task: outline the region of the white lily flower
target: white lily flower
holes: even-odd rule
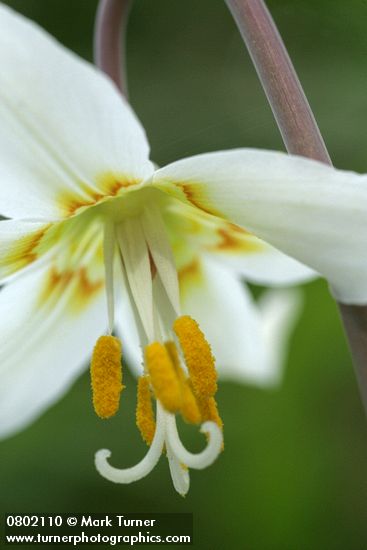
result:
[[[108,464],[109,450],[96,453],[96,468],[107,479],[126,484],[145,476],[155,465],[165,447],[175,488],[184,495],[189,487],[188,467],[200,469],[212,464],[222,448],[222,423],[215,404],[216,376],[211,348],[196,322],[186,314],[194,315],[212,341],[213,349],[229,374],[264,381],[277,371],[296,302],[294,296],[275,290],[264,296],[257,308],[238,280],[241,275],[252,281],[277,285],[309,279],[313,272],[249,233],[247,228],[258,230],[260,236],[328,273],[343,260],[334,259],[334,236],[345,238],[340,228],[330,225],[327,218],[327,198],[332,197],[338,213],[347,212],[348,204],[330,194],[326,197],[323,185],[342,177],[335,171],[314,163],[277,153],[242,150],[198,156],[156,170],[148,158],[149,147],[143,130],[131,109],[107,77],[66,50],[34,24],[1,5],[0,10],[0,212],[9,219],[0,222],[0,279],[5,285],[0,294],[3,325],[0,338],[2,384],[0,391],[0,432],[4,436],[24,426],[64,392],[80,372],[96,341],[91,368],[94,406],[100,417],[109,417],[117,411],[122,385],[120,340],[111,335],[117,321],[124,344],[139,369],[137,424],[150,448],[145,458],[134,467],[119,471]],[[205,450],[193,456],[180,443],[174,418],[177,412],[194,425],[199,423],[209,438]],[[310,197],[307,188],[321,176],[321,192]],[[330,245],[331,253],[325,253],[324,238]],[[144,367],[137,355],[144,349]],[[156,420],[151,398],[156,399]]]

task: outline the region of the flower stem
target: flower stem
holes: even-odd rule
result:
[[[130,6],[130,0],[100,0],[96,17],[94,43],[94,52],[95,64],[113,80],[123,95],[127,97],[127,81],[124,68],[123,31],[125,29]]]
[[[354,364],[362,398],[366,413],[367,413],[367,306],[356,306],[339,303],[339,308],[347,335],[354,360]]]
[[[225,0],[235,20],[248,49],[266,94],[286,147],[289,153],[296,154],[331,164],[331,160],[308,102],[283,42],[272,18],[263,0]],[[339,304],[339,308],[353,357],[363,403],[367,414],[367,307]]]

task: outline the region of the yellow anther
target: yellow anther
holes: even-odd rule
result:
[[[108,418],[114,415],[118,411],[121,391],[124,387],[122,383],[121,352],[121,343],[118,338],[111,336],[101,336],[97,341],[93,351],[91,366],[91,380],[93,396],[93,403],[96,414],[102,418]]]
[[[187,380],[183,383],[182,392],[182,406],[181,410],[182,416],[186,422],[193,424],[199,424],[202,420],[201,413],[198,404],[194,395],[189,385]]]
[[[175,368],[168,352],[164,345],[156,342],[147,346],[145,350],[145,356],[147,369],[150,376],[151,382],[156,398],[160,400],[164,408],[170,412],[174,413],[180,410],[182,402],[181,393],[181,386]]]
[[[165,341],[165,346],[168,352],[171,359],[173,365],[178,375],[179,376],[180,376],[182,372],[182,376],[184,376],[184,374],[181,368],[180,361],[176,345],[173,341],[167,341],[166,343]]]
[[[223,426],[223,422],[219,414],[217,405],[216,401],[214,397],[211,397],[207,399],[198,399],[198,404],[202,419],[203,422],[208,421],[212,421],[216,423],[222,430]]]
[[[174,323],[173,328],[179,340],[185,359],[186,364],[189,371],[192,384],[195,395],[200,398],[207,398],[212,396],[216,393],[217,387],[217,375],[215,369],[215,361],[208,343],[197,322],[188,316],[183,316],[176,319]]]
[[[195,398],[186,376],[180,364],[177,348],[174,342],[168,340],[165,345],[173,364],[180,383],[181,389],[182,404],[181,409],[181,413],[185,421],[192,424],[198,424],[201,420],[201,415]]]
[[[156,426],[152,402],[152,397],[150,387],[149,376],[141,376],[138,381],[136,416],[136,424],[145,442],[149,445],[151,445],[155,432]]]

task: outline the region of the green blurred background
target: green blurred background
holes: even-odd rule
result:
[[[63,399],[27,430],[1,443],[1,512],[93,512],[194,512],[196,549],[302,550],[362,550],[367,548],[367,429],[350,358],[336,309],[323,280],[305,286],[306,306],[294,336],[282,388],[268,391],[227,383],[221,385],[218,399],[225,425],[226,450],[216,464],[202,472],[192,472],[190,493],[184,500],[174,492],[164,458],[148,478],[130,486],[112,485],[97,475],[93,463],[94,450],[104,447],[112,449],[115,465],[131,465],[146,451],[134,424],[135,382],[126,374],[127,388],[119,415],[107,423],[96,418],[91,407],[88,373],[83,376]],[[243,146],[283,149],[282,142],[246,51],[223,0],[139,0],[134,3],[127,34],[129,90],[132,103],[147,130],[154,160],[160,164],[194,153]],[[367,172],[366,140],[367,100],[367,1],[357,0],[269,0],[268,4],[286,42],[336,166]],[[96,0],[8,0],[8,4],[37,21],[70,48],[90,60]],[[200,440],[188,430],[185,441],[197,449]]]

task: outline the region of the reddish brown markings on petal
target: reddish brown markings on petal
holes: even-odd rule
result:
[[[106,173],[98,177],[96,181],[96,185],[98,191],[93,190],[90,186],[84,183],[80,183],[79,186],[81,190],[87,196],[80,196],[77,192],[73,193],[69,191],[62,193],[58,200],[64,213],[69,217],[73,216],[81,210],[89,207],[94,206],[103,200],[117,196],[121,189],[122,189],[137,185],[142,181],[125,175],[118,176],[113,174]]]
[[[243,228],[233,223],[229,222],[227,222],[226,225],[228,228],[230,230],[239,234],[244,235],[252,236],[252,233],[249,232]]]
[[[239,227],[232,224],[227,224],[226,226],[218,227],[216,231],[219,240],[216,244],[208,246],[207,249],[215,251],[244,252],[255,252],[261,250],[262,246],[260,242],[253,238],[251,234]]]
[[[57,294],[60,296],[72,279],[73,273],[69,271],[60,272],[53,266],[47,274],[45,282],[44,287],[41,291],[38,301],[40,306],[47,304],[50,300],[51,297],[57,289]]]
[[[77,271],[75,275],[77,279],[77,285],[75,291],[75,302],[72,300],[71,305],[72,309],[81,309],[86,306],[103,287],[104,285],[104,280],[100,279],[93,281],[89,278],[87,270],[84,266]]]
[[[53,306],[62,296],[69,285],[73,285],[73,289],[68,300],[68,308],[73,312],[77,312],[84,308],[103,287],[105,280],[99,279],[92,281],[89,276],[86,267],[82,267],[74,271],[70,270],[59,271],[56,267],[52,267],[48,273],[46,278],[45,285],[40,294],[38,302],[38,306],[48,305]]]
[[[130,187],[140,184],[141,180],[130,176],[124,175],[116,175],[112,173],[107,173],[97,178],[97,187],[100,188],[104,196],[116,196],[121,189]]]
[[[189,279],[196,279],[200,278],[201,274],[201,270],[199,260],[195,259],[190,263],[185,265],[185,266],[178,270],[178,276],[180,284],[184,283]]]
[[[192,205],[208,214],[218,217],[224,218],[226,217],[215,208],[202,203],[203,197],[200,195],[203,195],[202,187],[199,183],[189,182],[174,182],[174,184],[182,190],[186,198]]]
[[[218,228],[217,230],[217,234],[220,238],[219,242],[215,245],[214,244],[213,249],[220,250],[226,250],[236,248],[238,248],[239,243],[237,239],[228,231],[224,228]]]
[[[39,257],[39,249],[42,241],[45,235],[52,224],[47,224],[43,228],[32,233],[24,236],[14,241],[11,245],[11,249],[2,259],[1,257],[0,265],[5,266],[11,264],[10,269],[11,273],[30,264]]]
[[[79,210],[96,205],[104,196],[100,194],[96,194],[89,200],[77,198],[77,197],[70,194],[63,193],[61,198],[59,200],[61,203],[63,212],[66,213],[67,217],[70,217],[77,213]]]
[[[198,258],[194,258],[191,262],[186,264],[180,269],[178,271],[180,298],[183,302],[188,296],[192,295],[193,290],[195,289],[200,292],[205,282],[205,278],[200,260]]]

